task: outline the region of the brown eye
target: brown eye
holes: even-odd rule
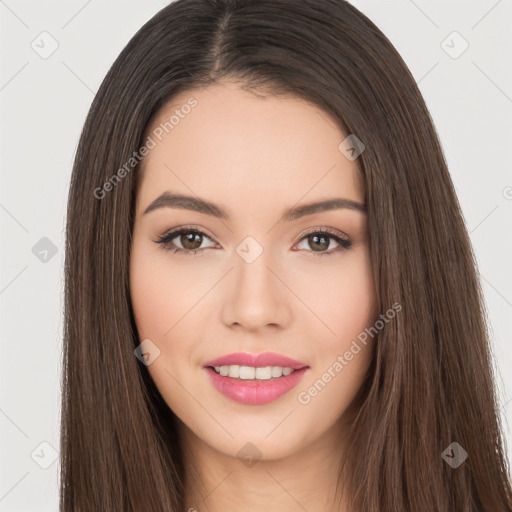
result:
[[[317,230],[306,234],[299,243],[299,249],[301,243],[307,243],[309,250],[306,252],[312,252],[319,256],[330,255],[344,251],[348,249],[352,246],[353,242],[329,231],[321,230]],[[338,247],[334,246],[334,249],[328,250],[333,240]]]
[[[162,245],[164,249],[170,251],[187,255],[193,255],[202,252],[203,248],[200,247],[206,239],[211,240],[211,238],[203,232],[199,230],[190,228],[179,228],[168,233],[159,238],[156,242]]]
[[[179,235],[179,239],[181,244],[184,249],[189,250],[196,250],[201,247],[202,239],[202,235],[194,232],[189,232],[191,233],[183,234]]]
[[[321,251],[329,249],[330,241],[331,237],[327,236],[320,236],[316,234],[312,234],[307,237],[309,245],[314,251]]]

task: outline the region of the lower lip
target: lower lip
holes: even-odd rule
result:
[[[211,368],[207,367],[205,370],[210,380],[217,390],[227,397],[237,402],[250,405],[260,405],[272,402],[280,397],[295,387],[301,380],[309,367],[305,367],[299,370],[296,370],[289,375],[265,380],[243,380],[220,375]]]

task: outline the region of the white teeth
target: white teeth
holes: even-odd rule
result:
[[[270,367],[260,367],[256,368],[255,373],[255,375],[256,379],[265,380],[272,378],[272,367],[268,366]]]
[[[227,368],[229,368],[229,371],[228,376],[234,378],[239,378],[240,376],[240,366],[238,365],[231,365]]]
[[[240,366],[239,377],[241,379],[247,380],[250,379],[254,379],[255,377],[256,370],[254,367],[244,366]]]
[[[244,380],[250,380],[254,379],[261,380],[268,380],[272,378],[277,378],[290,375],[295,370],[289,367],[268,366],[266,367],[257,367],[234,365],[225,365],[223,366],[215,366],[214,370],[222,376],[227,376]]]

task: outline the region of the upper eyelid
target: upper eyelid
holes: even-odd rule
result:
[[[169,238],[172,234],[172,239],[179,235],[181,231],[185,231],[198,233],[204,235],[214,242],[218,243],[213,235],[211,235],[202,228],[200,228],[184,225],[185,226],[180,226],[165,231],[158,239]]]

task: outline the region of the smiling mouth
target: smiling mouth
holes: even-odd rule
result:
[[[296,368],[275,366],[259,366],[233,365],[214,366],[208,365],[203,368],[214,387],[227,398],[246,405],[264,405],[278,399],[293,389],[310,370],[310,366],[300,366]]]
[[[225,377],[229,377],[242,380],[267,380],[278,379],[289,375],[296,371],[296,370],[290,367],[272,366],[260,367],[256,367],[240,365],[225,365],[223,366],[210,366],[208,367],[218,374]]]

